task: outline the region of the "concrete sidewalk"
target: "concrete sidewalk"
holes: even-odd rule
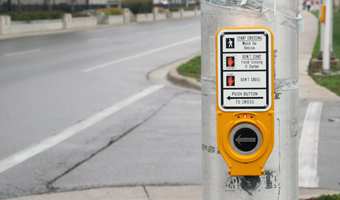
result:
[[[202,186],[197,185],[195,186],[147,186],[125,187],[120,187],[106,188],[94,189],[79,191],[75,191],[59,193],[37,195],[15,198],[10,200],[202,200]],[[340,191],[332,190],[314,189],[310,189],[300,188],[299,191],[300,195],[299,196],[300,199],[308,199],[312,197],[317,197],[323,194],[336,194],[340,193]]]
[[[155,200],[197,200],[202,199],[202,189],[200,185],[194,186],[146,186],[124,187],[118,187],[94,189],[58,193],[54,193],[30,196],[16,198],[12,198],[12,200],[57,200],[61,199],[66,200],[114,200],[146,200],[150,199]],[[339,97],[330,91],[318,85],[308,76],[307,71],[308,66],[314,46],[314,42],[317,35],[317,19],[310,13],[306,11],[301,11],[301,15],[304,17],[305,25],[305,32],[300,32],[300,41],[299,73],[299,98],[302,102],[303,100],[314,101],[340,101],[340,97]],[[165,80],[165,75],[172,69],[176,68],[178,64],[186,60],[182,60],[172,65],[166,66],[149,74],[150,79],[155,82],[169,85],[170,83]],[[322,194],[331,194],[340,193],[340,191],[316,189],[300,188],[299,193],[300,191],[299,199],[305,199],[319,196]],[[197,85],[193,87],[189,85],[193,82],[189,80],[186,86],[197,89]],[[174,70],[170,73],[176,73]],[[183,77],[178,77],[182,80],[183,80]]]
[[[340,102],[340,97],[326,88],[323,87],[315,83],[315,82],[308,74],[308,67],[312,54],[314,47],[315,41],[317,37],[318,33],[318,19],[314,15],[309,12],[305,11],[300,12],[304,19],[304,26],[305,32],[300,32],[299,37],[299,100],[301,101],[305,100],[312,101],[324,101],[322,102],[331,101],[335,101]]]

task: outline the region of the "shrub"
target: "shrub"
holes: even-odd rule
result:
[[[62,11],[52,11],[54,12],[50,12],[50,15],[52,19],[60,19],[62,16],[64,12]]]
[[[78,18],[85,17],[89,17],[89,15],[84,13],[74,13],[73,15],[72,13],[72,18]]]
[[[168,9],[172,12],[175,12],[180,10],[182,7],[170,7],[170,9]],[[185,11],[189,11],[194,10],[194,7],[183,7],[184,12]]]
[[[194,7],[184,7],[183,10],[186,11],[190,11],[194,10]]]
[[[129,8],[131,12],[135,14],[142,13],[150,13],[152,12],[153,4],[152,0],[122,0],[122,7],[125,8]]]
[[[162,7],[158,7],[158,13],[164,13],[165,11]]]
[[[114,8],[104,9],[97,9],[97,11],[102,12],[107,16],[114,15],[122,15],[123,13],[124,12],[120,9],[115,7]]]
[[[24,12],[20,14],[21,13],[15,12],[6,12],[2,14],[7,15],[9,15],[10,16],[12,21],[29,21],[34,20],[53,19],[60,19],[62,16],[63,12],[61,11],[49,11],[51,12],[45,11],[37,11],[35,12]]]
[[[323,195],[317,198],[317,200],[340,200],[340,194],[336,194],[332,195]]]
[[[176,12],[180,10],[180,8],[178,7],[171,7],[168,9],[172,12]]]

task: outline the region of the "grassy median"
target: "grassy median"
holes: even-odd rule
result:
[[[311,72],[309,73],[312,78],[316,81],[316,83],[324,87],[325,87],[334,92],[339,96],[340,96],[340,67],[338,66],[331,66],[331,70],[333,73],[337,73],[339,74],[329,75],[318,76]],[[340,12],[337,11],[339,10],[334,9],[333,12],[333,50],[335,54],[339,59],[340,55],[340,32],[337,30],[340,30]],[[316,41],[315,44],[312,56],[314,58],[316,58],[320,50],[320,25],[319,28],[319,33]],[[319,11],[312,11],[313,15],[314,14],[317,18],[319,14]]]
[[[195,78],[199,83],[201,80],[201,56],[198,56],[194,58],[188,61],[188,62],[181,65],[177,68],[177,72],[181,75],[188,77]]]
[[[332,195],[323,195],[315,199],[315,200],[340,200],[340,194],[336,194]],[[314,199],[310,199],[313,200],[314,200]]]
[[[340,12],[336,9],[334,9],[333,12],[333,50],[334,52],[337,56],[338,58],[340,55],[340,32],[337,30],[340,30]],[[320,49],[320,24],[319,27],[319,33],[316,41],[315,44],[312,56],[313,58],[317,58],[317,54],[319,53]],[[319,10],[315,10],[311,12],[318,18],[319,14]]]

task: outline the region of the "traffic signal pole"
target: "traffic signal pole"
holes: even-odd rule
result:
[[[201,30],[202,60],[201,74],[202,92],[202,186],[203,200],[239,200],[250,199],[255,200],[298,199],[298,123],[297,119],[298,111],[298,42],[299,20],[298,1],[294,0],[207,0],[202,2]],[[273,80],[273,98],[272,107],[267,104],[255,105],[253,109],[248,109],[247,104],[257,104],[265,99],[270,100],[270,84]],[[255,62],[258,57],[264,63],[257,65],[252,65],[255,69],[249,70],[250,65],[243,64],[248,56]],[[256,50],[258,44],[271,39],[269,32],[272,33],[273,43],[262,50]],[[245,87],[238,86],[241,80],[261,80],[265,80],[262,85],[242,83]],[[245,51],[238,50],[232,51],[229,48],[239,45],[247,45],[249,41],[249,48],[244,46]],[[244,103],[244,106],[226,105],[233,100]],[[228,98],[220,95],[227,94],[231,91],[241,96],[236,99],[231,93]],[[271,73],[270,52],[274,52],[272,56],[274,65]],[[264,96],[248,97],[242,96],[246,94],[261,95],[263,92]],[[254,159],[260,151],[264,152],[262,157]],[[265,160],[257,166],[256,161]],[[244,37],[245,43],[238,41]],[[251,74],[259,74],[258,79]],[[247,167],[256,165],[256,169]],[[228,109],[235,110],[230,113]],[[267,127],[273,125],[273,129]],[[232,89],[237,87],[237,91]],[[255,109],[261,107],[259,111]]]
[[[325,17],[325,21],[323,39],[323,53],[322,72],[324,74],[330,74],[331,70],[330,69],[330,55],[332,51],[332,42],[333,32],[332,34],[333,28],[332,29],[333,23],[333,15],[332,17],[333,11],[333,4],[332,0],[325,0],[326,10]]]
[[[330,9],[329,8],[330,13],[330,18],[328,15],[328,20],[330,20],[330,26],[328,31],[327,31],[329,34],[328,42],[329,41],[329,53],[330,60],[332,60],[336,59],[336,56],[333,50],[333,9],[333,2],[327,2],[326,1],[328,0],[321,0],[321,2],[325,7],[326,5],[326,2]],[[325,31],[326,33],[325,26],[325,21],[321,21],[320,26],[320,50],[317,56],[317,59],[322,60],[323,58],[323,53],[325,37]],[[325,18],[326,13],[322,10],[323,6],[320,6],[320,12],[319,10],[320,15],[319,18],[321,18],[322,14],[325,20],[326,16]]]

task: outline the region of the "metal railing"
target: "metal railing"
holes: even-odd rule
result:
[[[21,4],[21,11],[24,12],[44,11],[49,11],[49,7],[48,4]],[[106,8],[106,4],[88,4],[90,5],[82,4],[75,4],[74,7],[74,12],[80,12],[84,10],[96,9],[101,8]],[[14,12],[18,12],[19,8],[18,4],[11,4],[11,6],[8,6],[7,2],[2,3],[4,4],[0,4],[0,13],[13,11]],[[53,4],[51,9],[55,11],[58,10],[65,12],[71,12],[71,5],[67,4]]]

